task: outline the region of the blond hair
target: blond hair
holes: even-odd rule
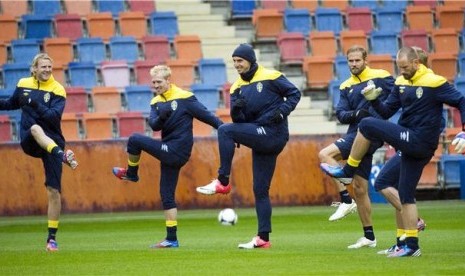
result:
[[[428,56],[426,52],[421,48],[417,46],[412,46],[412,47],[415,51],[421,64],[422,64],[428,67]]]
[[[171,70],[168,66],[164,65],[157,65],[150,69],[150,74],[152,77],[157,75],[161,75],[164,79],[168,79],[171,75]]]

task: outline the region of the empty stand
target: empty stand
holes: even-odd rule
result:
[[[337,53],[337,43],[336,38],[334,32],[331,31],[319,32],[314,31],[310,33],[309,42],[312,56],[329,56],[334,57]]]
[[[399,48],[399,39],[397,33],[392,31],[378,30],[380,31],[373,31],[370,37],[372,53],[375,54],[390,54],[393,56],[395,56]]]
[[[306,40],[303,34],[299,32],[284,32],[279,35],[277,40],[277,44],[280,52],[280,63],[289,65],[296,64],[302,65],[304,57],[308,54],[307,53]]]
[[[310,13],[308,9],[286,9],[284,12],[284,25],[287,32],[301,32],[304,36],[308,36],[310,31],[312,30],[312,22]]]
[[[81,86],[87,88],[85,89],[90,89],[98,84],[97,73],[96,65],[92,62],[72,62],[68,64],[68,68],[69,80],[71,86]]]
[[[328,87],[329,82],[333,79],[333,57],[329,56],[325,57],[326,56],[307,56],[304,60],[303,68],[306,76],[306,82],[308,87],[313,88],[324,88]]]
[[[362,30],[367,34],[371,32],[373,28],[373,16],[371,11],[370,8],[366,7],[352,7],[347,9],[346,14],[347,26],[349,30]]]
[[[178,86],[188,90],[194,82],[195,76],[194,66],[191,61],[187,60],[168,60],[166,63],[170,68],[172,72],[171,81]]]
[[[125,11],[125,1],[123,0],[110,0],[112,1],[104,0],[94,0],[95,4],[95,6],[98,12],[111,12],[111,14],[115,17],[117,17],[119,13]]]
[[[439,28],[453,28],[457,31],[461,31],[464,27],[464,10],[460,6],[452,5],[445,5],[441,6],[436,6],[436,18]]]
[[[125,138],[130,136],[135,133],[145,134],[146,120],[141,112],[120,112],[116,114],[117,124],[119,133],[119,137]]]
[[[232,19],[245,18],[251,18],[253,14],[253,12],[256,8],[256,1],[254,0],[232,0],[230,1],[231,5],[231,15]]]
[[[424,30],[404,30],[401,32],[401,36],[402,46],[417,46],[423,49],[427,52],[430,50],[429,43],[428,33]]]
[[[386,7],[379,8],[375,11],[376,23],[378,30],[384,30],[388,31],[399,32],[403,29],[404,25],[403,14],[403,9],[399,9],[398,7],[394,6],[384,6]]]
[[[175,36],[179,33],[177,18],[176,14],[172,11],[166,11],[162,12],[158,11],[150,14],[150,19],[151,33],[154,35],[166,35],[170,41],[173,41]]]
[[[4,42],[0,40],[0,64],[5,64],[7,61],[7,47],[5,43],[2,43]]]
[[[177,35],[174,39],[174,46],[177,58],[179,59],[190,60],[195,64],[203,57],[200,37],[197,35]]]
[[[32,11],[33,14],[40,15],[47,15],[54,16],[62,12],[60,0],[51,0],[41,1],[35,0],[37,1],[31,1]]]
[[[91,13],[86,15],[88,33],[89,37],[100,37],[104,40],[108,40],[115,35],[115,22],[112,16],[111,12],[103,12],[99,13]]]
[[[44,51],[48,53],[53,59],[55,65],[62,66],[66,65],[74,60],[73,46],[70,39],[65,37],[59,38],[48,38],[44,39],[43,45]]]
[[[19,39],[11,41],[11,42],[10,48],[11,46],[11,51],[12,61],[15,63],[30,63],[31,61],[34,57],[36,55],[40,52],[40,45],[37,41],[36,39]]]
[[[96,37],[94,38],[81,38],[76,41],[77,59],[81,62],[92,62],[98,64],[105,60],[107,55],[105,45],[101,37]]]
[[[434,29],[431,34],[431,39],[433,44],[433,48],[436,53],[446,53],[457,54],[460,50],[460,45],[459,38],[458,34],[454,28],[443,28],[439,29]]]
[[[255,35],[256,39],[261,40],[268,40],[266,39],[276,40],[277,36],[283,31],[283,14],[278,11],[279,10],[273,9],[256,9],[253,13],[253,22],[255,30]]]
[[[369,67],[377,69],[382,69],[387,70],[390,74],[394,76],[396,75],[395,64],[393,57],[389,54],[369,54],[367,58]]]
[[[112,60],[124,60],[129,63],[133,63],[134,61],[138,60],[139,56],[138,46],[137,42],[134,37],[130,36],[116,36],[110,38],[109,44],[110,54]]]
[[[433,53],[429,55],[429,59],[431,67],[432,68],[433,68],[435,73],[444,77],[450,82],[453,82],[457,74],[457,58],[456,56],[449,53]]]
[[[169,41],[167,36],[147,36],[142,39],[143,54],[146,60],[151,60],[159,64],[165,63],[170,57],[170,46]]]
[[[429,33],[433,30],[434,26],[434,15],[432,10],[430,6],[426,5],[418,6],[412,6],[406,6],[405,12],[407,27],[411,30],[419,30],[423,29]]]
[[[83,26],[81,18],[78,14],[57,14],[54,18],[57,37],[66,37],[74,41],[75,40],[83,36]]]
[[[30,76],[30,64],[26,63],[17,63],[13,64],[4,64],[3,67],[3,82],[4,88],[9,89],[14,89],[21,78],[28,77]]]
[[[3,142],[12,141],[13,133],[12,122],[11,124],[10,119],[8,115],[0,115],[0,142]]]
[[[345,55],[337,55],[334,61],[336,78],[343,81],[350,77],[351,75],[349,68],[347,59]]]
[[[215,112],[218,107],[219,103],[219,89],[216,85],[208,84],[194,84],[191,86],[191,90],[199,101],[210,111]]]
[[[83,125],[84,125],[85,139],[90,140],[100,140],[111,139],[115,137],[113,116],[109,113],[98,112],[100,113],[85,113],[82,115]]]
[[[125,87],[130,85],[130,71],[129,66],[127,62],[123,60],[113,60],[111,61],[105,61],[101,63],[101,72],[104,86],[113,86],[121,89]]]
[[[154,66],[159,64],[151,60],[139,60],[134,63],[134,69],[136,82],[137,84],[150,85],[151,83],[150,69],[154,67]]]
[[[0,14],[0,25],[2,26],[2,30],[0,33],[0,41],[7,42],[9,42],[18,38],[18,24],[14,15],[8,14]],[[2,1],[3,4],[6,1]]]
[[[224,85],[227,81],[226,65],[223,59],[213,58],[209,59],[200,59],[198,63],[198,70],[200,79],[203,84],[210,84],[219,87]]]
[[[121,95],[116,87],[93,87],[91,91],[93,106],[93,112],[105,112],[114,113],[118,112],[122,110],[122,106]]]
[[[66,13],[71,14],[69,13],[77,14],[82,17],[86,16],[92,12],[92,1],[83,1],[69,0],[65,0],[63,1],[66,12]]]
[[[66,141],[73,141],[80,140],[81,138],[81,134],[80,127],[79,118],[76,113],[68,113],[66,112],[62,114],[61,123],[61,127],[62,133],[65,138]]]
[[[128,9],[131,11],[140,11],[144,13],[144,15],[148,16],[148,15],[156,10],[156,8],[155,1],[137,0],[129,0],[127,1],[128,5]]]
[[[315,12],[315,23],[317,31],[333,31],[337,36],[342,29],[343,29],[343,25],[342,14],[340,10],[335,8],[317,8]]]
[[[120,32],[122,36],[132,36],[136,38],[136,39],[140,39],[148,34],[147,29],[147,21],[145,16],[142,11],[129,11],[127,12],[123,12],[119,14],[119,22]]]
[[[53,24],[52,17],[45,15],[40,15],[26,14],[21,17],[21,28],[25,39],[26,38],[32,38],[41,39],[53,36],[52,35],[52,30]]]
[[[348,49],[354,45],[358,45],[362,46],[366,49],[368,49],[368,43],[366,33],[362,30],[349,31],[351,30],[347,31],[341,31],[340,35],[340,39],[341,49],[342,54],[346,54]]]
[[[129,86],[125,88],[125,97],[128,111],[137,111],[146,113],[150,113],[150,103],[154,95],[149,85],[140,85],[138,86]]]
[[[88,94],[86,91],[84,87],[66,87],[66,103],[64,111],[66,113],[80,113],[87,112],[88,110]]]

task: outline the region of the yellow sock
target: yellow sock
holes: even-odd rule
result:
[[[355,159],[351,156],[350,155],[347,161],[348,164],[353,167],[358,167],[361,161],[362,160],[357,160]]]
[[[48,228],[58,228],[59,221],[52,220],[48,220]]]
[[[53,148],[57,147],[58,145],[56,143],[52,142],[53,143],[48,144],[46,149],[48,153],[52,153]]]
[[[418,230],[416,229],[408,229],[410,230],[405,230],[405,233],[407,238],[410,237],[418,237]]]
[[[399,238],[404,234],[405,234],[405,229],[397,229],[396,237]]]
[[[177,226],[177,221],[175,220],[166,220],[166,227],[172,227]]]
[[[140,161],[139,159],[137,162],[132,162],[132,161],[128,159],[128,165],[134,167],[139,165]]]

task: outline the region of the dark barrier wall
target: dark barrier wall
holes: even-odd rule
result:
[[[160,162],[147,154],[143,153],[139,171],[140,181],[136,183],[118,180],[112,175],[111,168],[115,166],[126,166],[127,156],[125,150],[127,140],[114,140],[116,141],[69,142],[67,146],[75,152],[79,165],[75,172],[65,165],[63,169],[62,196],[63,213],[147,210],[161,209],[159,191]],[[292,136],[284,151],[279,156],[270,194],[274,205],[316,205],[327,204],[338,198],[336,189],[331,185],[329,177],[324,176],[319,168],[318,153],[321,148],[334,141],[339,136],[331,135],[319,136]],[[218,148],[216,138],[197,138],[195,142],[191,158],[181,171],[176,196],[179,209],[235,207],[253,207],[251,150],[243,146],[236,150],[231,178],[233,190],[229,195],[204,196],[196,193],[195,187],[209,183],[216,176],[219,163]],[[0,144],[0,156],[3,161],[0,167],[0,215],[19,215],[46,214],[47,204],[43,167],[40,160],[25,155],[18,144]]]

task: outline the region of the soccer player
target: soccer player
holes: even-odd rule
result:
[[[394,84],[394,78],[385,70],[370,68],[367,64],[367,50],[357,44],[347,50],[347,59],[351,76],[340,85],[340,98],[336,110],[336,115],[340,122],[349,125],[346,135],[320,151],[319,156],[320,162],[330,164],[334,166],[338,165],[338,161],[347,159],[353,142],[357,133],[358,124],[365,117],[380,117],[373,109],[370,104],[361,93],[362,89],[369,85],[375,85],[382,88],[386,92],[379,96],[386,99],[387,92],[391,90]],[[330,216],[329,221],[335,221],[343,218],[357,209],[363,228],[364,236],[358,239],[356,243],[348,246],[349,249],[355,249],[363,247],[376,247],[376,241],[373,228],[371,216],[371,206],[370,199],[368,195],[368,181],[371,171],[373,153],[384,144],[381,142],[377,142],[372,144],[368,152],[363,158],[361,164],[356,172],[352,181],[355,195],[355,202],[351,197],[345,186],[351,182],[341,182],[334,178],[333,181],[339,191],[341,201],[335,213]]]
[[[397,184],[401,205],[401,217],[406,237],[405,244],[400,249],[389,254],[388,257],[394,257],[421,256],[417,225],[418,215],[415,197],[415,191],[423,169],[433,156],[438,144],[442,121],[443,103],[459,108],[463,124],[465,121],[465,97],[441,76],[435,74],[420,63],[418,56],[414,49],[410,47],[403,47],[397,53],[396,62],[401,75],[396,80],[394,88],[384,102],[377,99],[381,91],[375,86],[367,86],[362,92],[366,99],[370,101],[378,114],[386,118],[392,116],[398,109],[403,108],[398,124],[374,118],[365,118],[360,122],[358,132],[350,153],[347,164],[343,168],[322,163],[321,168],[328,174],[337,178],[351,178],[358,167],[362,158],[367,152],[372,142],[385,141],[401,152],[400,159],[400,176]],[[465,132],[460,132],[453,141],[456,151],[460,153],[465,150]],[[381,173],[388,174],[391,166],[384,166]]]
[[[232,54],[234,66],[240,76],[233,84],[231,88],[231,116],[234,123],[224,124],[218,130],[218,136],[220,159],[221,163],[218,172],[218,177],[208,184],[197,188],[197,192],[208,195],[217,194],[227,194],[231,191],[230,176],[232,160],[234,156],[235,144],[241,144],[252,149],[253,175],[253,191],[255,199],[255,206],[258,219],[258,233],[249,243],[239,244],[239,248],[249,249],[258,248],[267,248],[271,246],[269,235],[272,231],[271,222],[272,209],[269,196],[269,191],[273,174],[275,169],[277,157],[285,146],[289,138],[289,134],[287,118],[299,102],[301,95],[299,90],[280,72],[267,69],[257,64],[255,53],[251,45],[247,44],[240,44]]]
[[[142,150],[160,160],[161,169],[160,186],[160,192],[165,218],[165,222],[167,235],[165,239],[151,246],[153,248],[172,248],[179,247],[177,236],[177,208],[175,200],[175,192],[180,170],[189,159],[193,145],[193,119],[195,118],[217,129],[223,122],[211,113],[202,103],[198,101],[193,93],[182,89],[171,82],[171,69],[164,65],[157,65],[150,70],[151,80],[151,87],[156,95],[150,102],[151,110],[149,120],[150,127],[155,131],[161,130],[162,140],[151,138],[137,133],[130,135],[127,146],[128,160],[127,168],[113,167],[113,173],[117,178],[134,182],[139,181],[138,171]]]
[[[66,92],[62,85],[52,77],[53,59],[45,53],[40,53],[34,57],[30,68],[31,76],[20,79],[13,94],[10,98],[0,101],[0,110],[9,110],[22,109],[20,128],[20,144],[24,152],[28,155],[37,158],[41,158],[45,172],[45,183],[48,201],[48,234],[46,245],[46,251],[58,251],[58,246],[56,238],[61,210],[61,190],[62,162],[75,169],[78,165],[73,152],[69,149],[64,152],[65,142],[61,129],[61,117],[66,103]]]

